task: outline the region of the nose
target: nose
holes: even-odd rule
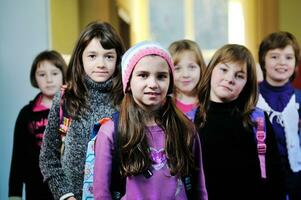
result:
[[[47,74],[46,77],[46,81],[48,82],[52,82],[53,78],[51,74]]]
[[[279,62],[281,65],[285,65],[287,60],[286,59],[284,56],[281,56],[279,60]]]
[[[232,73],[227,73],[226,78],[226,79],[229,83],[230,84],[234,84],[235,75]]]
[[[153,89],[159,88],[158,87],[158,82],[156,78],[156,77],[151,76],[150,78],[149,76],[148,85],[149,87]]]
[[[97,67],[102,68],[106,67],[105,66],[104,58],[100,57],[97,59]]]
[[[184,68],[183,71],[182,76],[185,78],[189,77],[189,73],[187,68]]]

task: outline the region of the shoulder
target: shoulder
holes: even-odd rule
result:
[[[33,105],[35,105],[31,102],[33,102],[33,100],[31,101],[20,109],[19,113],[19,117],[23,116],[22,117],[28,116],[28,118],[31,114],[33,109]]]
[[[113,140],[113,134],[115,129],[115,125],[112,119],[109,119],[104,122],[100,124],[102,124],[99,130],[98,136],[99,138],[99,135],[108,137],[111,140]]]
[[[256,107],[255,107],[251,113],[251,117],[254,119],[261,117],[265,118],[265,111],[263,109]]]
[[[294,94],[295,92],[297,102],[300,102],[301,104],[301,90],[300,90],[296,88],[294,88]]]
[[[56,92],[53,98],[52,104],[55,105],[60,105],[62,96],[63,95],[61,91],[57,91],[59,92]]]

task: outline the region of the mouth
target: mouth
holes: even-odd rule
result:
[[[276,68],[275,71],[281,73],[283,73],[287,72],[287,69],[281,68]]]
[[[57,87],[53,86],[46,86],[47,89],[55,89]]]
[[[94,73],[94,74],[102,76],[100,75],[107,75],[109,73],[106,71],[96,71],[92,73]]]
[[[219,87],[223,87],[222,88],[227,90],[231,92],[232,92],[232,89],[231,88],[227,86],[222,85]]]
[[[187,85],[191,83],[191,81],[182,81],[180,82],[184,85]]]
[[[146,92],[143,94],[153,96],[157,96],[161,94],[157,92]]]

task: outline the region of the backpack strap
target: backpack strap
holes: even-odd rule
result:
[[[64,151],[64,147],[65,137],[69,128],[71,124],[72,119],[69,115],[66,109],[65,102],[64,103],[63,98],[65,91],[66,87],[64,86],[62,86],[60,91],[61,93],[60,107],[59,116],[60,119],[59,124],[59,135],[60,133],[62,143],[61,148],[61,155],[62,155]]]
[[[193,187],[193,181],[192,176],[188,175],[188,176],[181,177],[181,179],[184,185],[186,195],[188,200],[192,200],[196,198],[194,198]]]
[[[265,118],[264,113],[261,109],[257,108],[252,112],[252,118],[256,123],[256,127],[254,127],[254,132],[256,137],[257,145],[258,158],[259,158],[261,173],[261,177],[265,179],[266,177],[266,158],[265,160],[266,151],[267,147],[265,142],[266,138],[265,122]]]
[[[112,119],[114,123],[114,134],[113,132],[114,149],[115,149],[113,154],[112,163],[111,183],[110,189],[112,197],[113,200],[120,200],[125,193],[126,177],[122,176],[120,172],[121,163],[120,158],[121,160],[120,151],[120,139],[118,130],[119,118],[119,112],[117,112],[112,115]]]
[[[115,150],[113,154],[112,162],[112,166],[111,183],[110,189],[112,197],[113,200],[119,200],[123,197],[125,193],[126,181],[126,177],[122,176],[120,172],[121,162],[121,158],[120,149],[121,145],[120,136],[118,131],[119,117],[119,112],[117,112],[112,115],[112,119],[114,123],[114,134],[113,132],[114,148]],[[143,174],[145,178],[149,178],[154,174],[148,169],[141,173]]]
[[[59,131],[62,137],[66,137],[65,136],[71,123],[71,118],[68,114],[67,109],[66,111],[65,101],[64,103],[63,98],[65,91],[65,87],[61,87],[61,93],[60,110],[59,114],[60,118],[60,122]]]

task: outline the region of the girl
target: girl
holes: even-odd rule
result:
[[[301,117],[300,113],[301,95],[300,91],[295,90],[291,83],[294,79],[296,74],[296,68],[300,60],[300,48],[295,37],[290,32],[276,32],[267,36],[261,43],[259,49],[259,60],[264,76],[264,81],[259,84],[260,94],[257,106],[268,112],[270,120],[275,131],[278,146],[282,162],[284,166],[286,178],[286,191],[290,200],[301,200],[301,163],[300,128],[300,121]]]
[[[67,73],[67,85],[63,97],[58,93],[55,97],[49,116],[49,123],[46,129],[40,159],[40,167],[45,180],[49,185],[55,199],[69,199],[67,200],[81,199],[83,182],[85,157],[90,130],[98,119],[109,116],[116,111],[112,98],[117,105],[122,94],[122,89],[121,85],[120,72],[118,68],[124,49],[122,42],[119,36],[110,24],[98,22],[92,22],[82,32],[72,54]],[[62,155],[60,151],[62,144],[61,137],[58,132],[60,123],[60,107],[61,101],[72,121],[66,133],[64,145],[64,151]]]
[[[184,113],[194,122],[195,115],[198,105],[198,93],[197,89],[200,83],[202,74],[206,66],[203,58],[202,53],[197,43],[193,41],[189,40],[180,40],[172,43],[169,47],[169,51],[171,54],[175,65],[174,76],[174,81],[175,87],[173,96],[176,102],[177,107]]]
[[[267,123],[264,125],[266,134],[265,145],[266,143],[265,164],[266,178],[262,178],[262,171],[259,161],[255,134],[253,130],[255,124],[252,120],[250,116],[254,109],[257,99],[257,91],[256,68],[254,60],[249,50],[243,46],[234,44],[228,44],[219,49],[214,55],[205,71],[200,87],[199,99],[200,105],[200,113],[196,119],[200,137],[202,142],[204,161],[204,168],[209,200],[221,199],[250,200],[270,199],[268,200],[280,199],[283,197],[281,183],[281,168],[279,155],[271,126],[265,115]]]
[[[117,141],[113,139],[114,128],[118,130],[118,135],[120,159],[120,171],[123,177],[126,177],[125,190],[122,199],[147,199],[151,200],[166,199],[187,199],[184,186],[181,178],[193,173],[195,181],[192,186],[195,193],[193,199],[207,199],[202,166],[201,149],[198,137],[190,121],[178,110],[168,94],[172,93],[173,81],[173,64],[170,56],[167,51],[157,44],[152,42],[143,42],[136,45],[127,51],[122,60],[122,73],[123,89],[125,96],[120,106],[119,123],[115,124],[111,121],[106,122],[99,130],[98,137],[96,144],[96,156],[94,172],[94,194],[96,200],[105,199],[111,199],[110,186],[115,187],[117,183],[111,181],[112,165],[112,157],[117,149],[113,146]]]
[[[54,95],[58,91],[65,80],[65,73],[67,69],[67,65],[61,55],[53,50],[51,51],[43,51],[35,58],[31,67],[30,78],[32,86],[40,90],[39,94],[27,105],[23,107],[19,114],[15,125],[13,151],[9,181],[9,195],[10,199],[22,199],[23,184],[25,185],[26,199],[42,199],[49,200],[53,199],[52,195],[46,183],[43,183],[43,178],[39,166],[39,155],[42,141],[43,133],[48,122],[47,118],[51,107]]]

